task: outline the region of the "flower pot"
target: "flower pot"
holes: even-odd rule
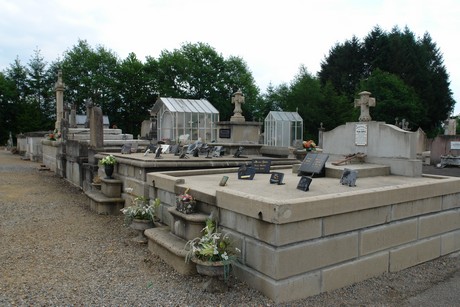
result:
[[[106,179],[113,179],[112,175],[114,171],[114,165],[104,165],[105,175],[106,173]]]
[[[179,199],[177,199],[176,202],[176,210],[185,214],[191,214],[196,212],[197,210],[196,205],[196,201],[192,200],[193,201],[183,201]]]
[[[190,259],[196,264],[196,268],[198,273],[208,277],[208,279],[203,285],[203,291],[212,293],[216,292],[224,292],[228,290],[227,283],[231,268],[231,264],[220,261],[213,261],[215,262],[207,261],[202,261],[195,258]]]
[[[144,231],[147,229],[154,228],[154,224],[152,220],[147,220],[133,219],[130,225],[130,229],[131,228],[138,231],[139,235],[131,240],[140,243],[147,243],[147,239],[145,235],[144,236]]]

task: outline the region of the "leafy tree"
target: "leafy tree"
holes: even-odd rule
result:
[[[400,122],[403,118],[410,123],[410,128],[417,129],[419,119],[426,116],[425,111],[418,96],[413,88],[407,85],[396,75],[376,69],[368,79],[362,81],[360,85],[360,91],[367,90],[371,92],[378,102],[375,108],[371,109],[371,111],[373,120],[380,121],[384,121],[388,123],[395,123],[396,120]],[[405,114],[402,118],[401,114]]]
[[[160,96],[179,97],[194,99],[199,99],[204,98],[210,101],[220,112],[221,119],[228,119],[233,113],[233,108],[231,104],[231,95],[239,89],[244,93],[247,102],[251,101],[254,102],[258,100],[259,91],[246,64],[241,58],[232,56],[226,59],[207,44],[201,43],[194,44],[186,43],[179,49],[172,51],[162,51],[157,61],[151,58],[147,59],[147,66],[158,68],[155,72]],[[247,103],[243,105],[243,113],[252,114],[251,103]]]
[[[32,110],[39,111],[34,115],[38,118],[34,120],[38,125],[37,129],[53,129],[56,110],[53,93],[52,81],[46,69],[46,63],[40,53],[40,50],[37,49],[29,62],[27,72],[28,79],[26,80],[29,93],[28,100],[33,106]]]
[[[354,36],[351,41],[347,41],[343,44],[337,44],[321,64],[321,70],[318,75],[323,85],[330,81],[339,94],[344,94],[351,103],[358,92],[358,87],[362,80],[369,78],[378,69],[384,72],[388,72],[400,78],[406,85],[414,90],[422,108],[427,112],[421,112],[419,118],[415,119],[414,126],[420,127],[429,133],[435,133],[442,122],[452,110],[455,104],[449,86],[450,84],[440,51],[427,32],[421,39],[416,37],[407,27],[402,31],[396,27],[389,33],[382,31],[379,27],[375,27],[364,39],[361,44]],[[413,117],[412,108],[408,108],[406,113],[397,116],[406,118]],[[372,93],[377,95],[380,89],[376,88]]]
[[[5,144],[9,137],[9,132],[12,132],[12,134],[17,134],[19,129],[16,124],[16,116],[18,113],[18,105],[19,104],[15,103],[17,97],[16,88],[14,82],[10,79],[2,72],[0,72],[0,134],[0,144]]]
[[[154,90],[154,87],[150,86],[145,67],[143,63],[139,61],[134,53],[130,53],[127,58],[123,60],[117,68],[117,85],[116,92],[118,97],[112,107],[117,110],[112,119],[112,123],[116,123],[118,127],[135,135],[140,134],[141,125],[142,121],[149,118],[149,114],[148,109],[154,104],[157,95]]]
[[[63,60],[55,66],[59,66],[63,71],[63,79],[66,86],[65,97],[66,102],[75,104],[78,112],[85,113],[85,103],[86,99],[91,99],[95,105],[101,106],[103,113],[111,118],[119,111],[113,107],[118,96],[116,92],[117,84],[116,73],[118,64],[118,60],[115,54],[102,46],[99,46],[94,49],[89,46],[87,42],[83,40],[79,40],[77,44],[71,49],[65,52]]]

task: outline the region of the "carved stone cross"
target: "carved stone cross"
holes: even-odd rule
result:
[[[359,119],[360,122],[367,122],[372,120],[370,115],[369,112],[369,107],[375,107],[376,103],[375,98],[370,97],[371,93],[366,91],[364,91],[359,93],[360,98],[359,99],[355,99],[354,104],[355,107],[360,107],[361,111]]]

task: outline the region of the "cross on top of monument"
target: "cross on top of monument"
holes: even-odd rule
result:
[[[369,112],[369,107],[375,107],[376,103],[375,98],[370,97],[371,93],[366,91],[364,91],[359,93],[360,98],[359,99],[355,99],[354,104],[355,107],[360,107],[361,111],[359,119],[360,122],[367,122],[372,120],[370,115]]]

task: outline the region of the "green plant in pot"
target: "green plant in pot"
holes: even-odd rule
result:
[[[139,236],[133,239],[133,240],[139,243],[147,243],[147,240],[144,234],[145,229],[154,228],[154,221],[156,217],[156,210],[160,204],[160,201],[157,197],[151,205],[148,199],[142,196],[138,196],[134,198],[132,205],[121,209],[121,211],[124,215],[124,221],[126,225],[139,232]]]
[[[233,243],[229,235],[218,232],[216,222],[211,218],[206,219],[206,227],[202,229],[203,235],[188,241],[185,246],[187,252],[185,261],[187,262],[191,261],[197,264],[197,271],[201,274],[215,277],[221,275],[223,275],[225,281],[228,279],[232,262],[236,260],[240,250],[232,245]]]
[[[114,166],[117,162],[115,157],[113,155],[109,155],[100,160],[100,164],[104,166],[104,169],[107,177],[105,178],[108,179],[113,179],[112,175],[114,170]]]

